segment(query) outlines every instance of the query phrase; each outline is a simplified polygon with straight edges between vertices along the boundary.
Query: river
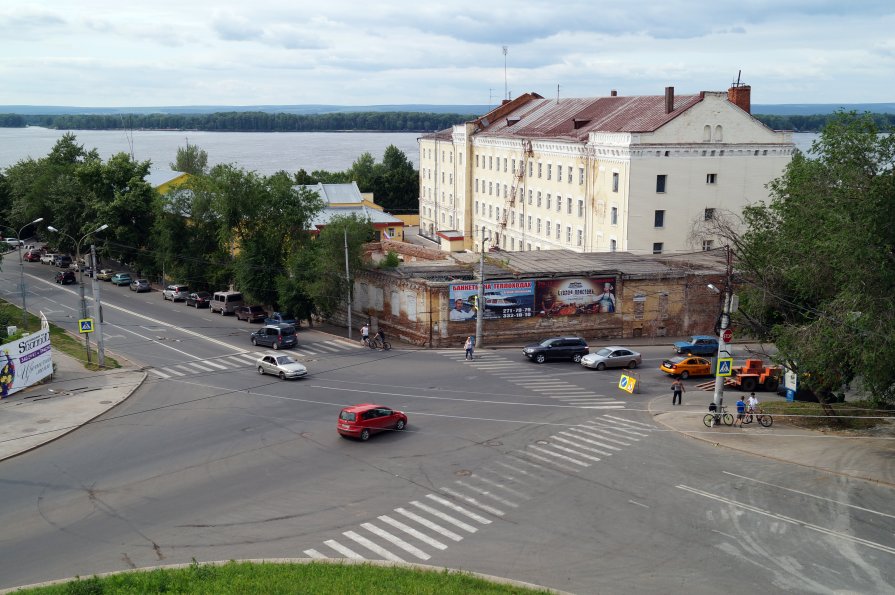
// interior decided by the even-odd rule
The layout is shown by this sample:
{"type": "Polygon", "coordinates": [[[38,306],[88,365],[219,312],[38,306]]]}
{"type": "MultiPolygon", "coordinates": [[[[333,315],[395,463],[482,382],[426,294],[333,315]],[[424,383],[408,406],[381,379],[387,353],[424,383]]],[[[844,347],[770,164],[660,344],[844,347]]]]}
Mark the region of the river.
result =
{"type": "MultiPolygon", "coordinates": [[[[222,163],[232,163],[244,169],[267,175],[283,170],[292,173],[304,168],[309,173],[315,170],[344,171],[364,152],[370,152],[377,161],[381,161],[385,149],[392,144],[402,151],[418,168],[418,133],[376,133],[346,132],[272,133],[180,131],[100,131],[80,130],[74,132],[79,143],[89,150],[95,148],[104,160],[120,152],[132,153],[137,160],[150,160],[154,166],[166,167],[175,160],[177,149],[188,141],[206,151],[210,166],[222,163]]],[[[34,127],[20,128],[0,128],[0,171],[28,157],[37,159],[46,156],[65,131],[34,127]]],[[[805,153],[818,135],[810,133],[794,133],[793,138],[797,147],[805,153]]]]}

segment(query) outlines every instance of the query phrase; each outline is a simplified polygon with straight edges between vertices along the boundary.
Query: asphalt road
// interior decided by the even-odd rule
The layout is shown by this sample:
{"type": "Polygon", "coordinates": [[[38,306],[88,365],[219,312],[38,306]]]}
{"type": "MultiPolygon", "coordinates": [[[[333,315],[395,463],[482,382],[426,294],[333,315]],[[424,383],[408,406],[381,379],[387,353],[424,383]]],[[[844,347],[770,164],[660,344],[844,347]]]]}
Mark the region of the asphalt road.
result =
{"type": "MultiPolygon", "coordinates": [[[[461,350],[373,352],[304,328],[296,354],[312,371],[307,379],[283,382],[254,371],[248,324],[163,301],[158,292],[137,295],[107,283],[102,285],[107,346],[149,370],[151,380],[124,404],[61,440],[0,464],[0,588],[56,578],[159,564],[236,558],[351,557],[404,560],[504,576],[577,593],[659,592],[892,592],[895,586],[895,513],[889,488],[716,448],[661,430],[646,411],[650,398],[669,398],[667,378],[656,369],[668,347],[645,347],[639,394],[628,396],[617,390],[618,372],[591,372],[569,362],[538,365],[525,361],[518,349],[480,351],[476,362],[464,362],[461,350]],[[407,411],[411,423],[404,432],[379,435],[365,443],[340,439],[334,429],[341,406],[370,400],[407,411]]],[[[78,318],[76,287],[53,285],[51,266],[26,263],[30,310],[41,308],[53,322],[72,324],[78,318]]],[[[16,302],[19,269],[6,257],[0,279],[5,299],[16,302]]],[[[685,399],[711,399],[690,381],[685,399]]]]}

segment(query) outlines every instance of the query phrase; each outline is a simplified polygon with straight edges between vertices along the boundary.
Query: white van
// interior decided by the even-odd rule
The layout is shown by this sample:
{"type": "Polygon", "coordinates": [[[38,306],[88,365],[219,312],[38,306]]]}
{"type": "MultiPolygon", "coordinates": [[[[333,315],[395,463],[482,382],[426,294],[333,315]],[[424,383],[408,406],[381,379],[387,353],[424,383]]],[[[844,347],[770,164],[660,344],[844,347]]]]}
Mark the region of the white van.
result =
{"type": "Polygon", "coordinates": [[[220,291],[214,293],[210,305],[210,309],[212,313],[219,311],[222,315],[233,314],[237,307],[244,305],[242,293],[235,291],[220,291]]]}

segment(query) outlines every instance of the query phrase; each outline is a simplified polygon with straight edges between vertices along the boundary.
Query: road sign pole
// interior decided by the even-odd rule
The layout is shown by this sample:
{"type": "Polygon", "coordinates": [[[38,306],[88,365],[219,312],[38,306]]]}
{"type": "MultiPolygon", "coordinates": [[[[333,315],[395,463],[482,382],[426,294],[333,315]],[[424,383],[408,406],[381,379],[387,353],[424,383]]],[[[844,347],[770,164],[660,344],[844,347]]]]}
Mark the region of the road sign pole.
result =
{"type": "Polygon", "coordinates": [[[95,247],[92,243],[90,252],[91,256],[92,280],[92,286],[95,311],[95,321],[94,326],[97,333],[98,359],[98,363],[101,369],[105,367],[105,357],[102,318],[100,294],[99,284],[96,278],[97,270],[97,264],[95,247]]]}
{"type": "MultiPolygon", "coordinates": [[[[725,336],[730,336],[728,333],[730,318],[731,290],[729,282],[724,293],[724,305],[721,319],[719,344],[717,357],[715,366],[717,366],[723,355],[730,355],[728,351],[725,336]]],[[[724,378],[716,372],[713,402],[719,411],[723,400],[724,378]]]]}

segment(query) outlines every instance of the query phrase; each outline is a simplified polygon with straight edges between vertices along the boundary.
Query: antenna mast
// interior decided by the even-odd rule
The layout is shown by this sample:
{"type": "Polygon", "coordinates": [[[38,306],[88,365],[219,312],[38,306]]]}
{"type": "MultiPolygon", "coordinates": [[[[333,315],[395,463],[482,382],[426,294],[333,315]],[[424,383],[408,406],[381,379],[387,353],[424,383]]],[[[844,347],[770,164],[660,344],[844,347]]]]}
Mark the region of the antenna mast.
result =
{"type": "Polygon", "coordinates": [[[508,90],[507,79],[507,62],[508,46],[503,44],[502,49],[504,60],[504,70],[505,86],[504,99],[508,100],[510,99],[508,90]]]}

